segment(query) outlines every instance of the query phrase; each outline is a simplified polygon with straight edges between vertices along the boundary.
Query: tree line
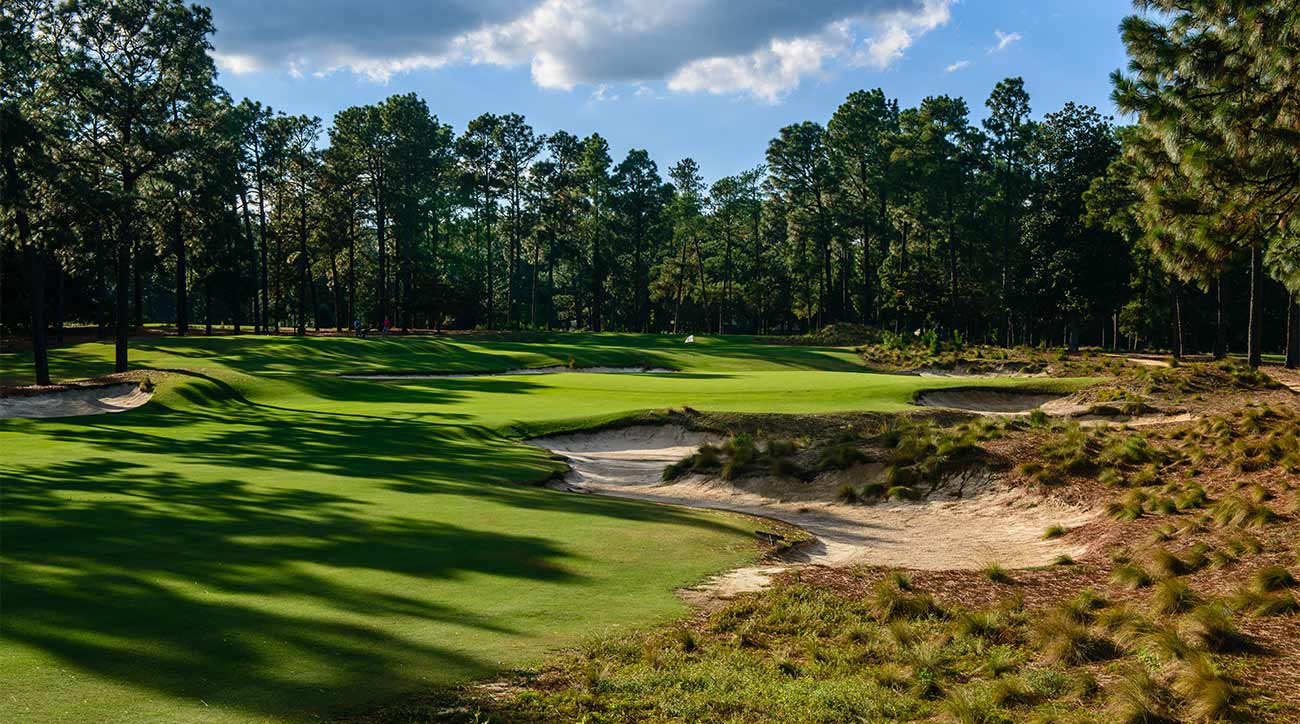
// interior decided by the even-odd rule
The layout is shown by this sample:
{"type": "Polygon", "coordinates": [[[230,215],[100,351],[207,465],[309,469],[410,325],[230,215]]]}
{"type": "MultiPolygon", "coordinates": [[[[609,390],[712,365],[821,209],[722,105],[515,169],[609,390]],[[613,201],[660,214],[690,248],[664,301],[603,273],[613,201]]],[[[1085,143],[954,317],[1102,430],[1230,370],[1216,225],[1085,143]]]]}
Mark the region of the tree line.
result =
{"type": "Polygon", "coordinates": [[[519,114],[482,114],[459,130],[443,123],[415,93],[342,110],[330,121],[279,112],[250,99],[235,102],[219,85],[211,55],[209,10],[174,0],[11,0],[0,11],[0,159],[4,190],[3,321],[6,332],[31,332],[39,381],[47,383],[46,334],[77,320],[116,340],[116,369],[127,369],[127,337],[147,321],[166,321],[188,335],[195,320],[264,334],[391,324],[398,329],[582,329],[598,331],[794,334],[838,322],[862,323],[900,335],[930,328],[963,340],[1079,347],[1241,350],[1257,365],[1263,349],[1287,347],[1289,365],[1300,359],[1300,246],[1297,102],[1293,3],[1149,2],[1163,14],[1129,18],[1121,29],[1132,60],[1129,72],[1114,74],[1115,102],[1138,121],[1120,128],[1093,108],[1072,103],[1035,121],[1022,79],[1008,77],[992,90],[979,124],[962,98],[935,95],[908,109],[879,90],[852,92],[825,122],[804,121],[778,130],[757,168],[708,183],[695,161],[682,158],[663,173],[647,151],[635,148],[617,161],[600,134],[540,133],[519,114]]]}

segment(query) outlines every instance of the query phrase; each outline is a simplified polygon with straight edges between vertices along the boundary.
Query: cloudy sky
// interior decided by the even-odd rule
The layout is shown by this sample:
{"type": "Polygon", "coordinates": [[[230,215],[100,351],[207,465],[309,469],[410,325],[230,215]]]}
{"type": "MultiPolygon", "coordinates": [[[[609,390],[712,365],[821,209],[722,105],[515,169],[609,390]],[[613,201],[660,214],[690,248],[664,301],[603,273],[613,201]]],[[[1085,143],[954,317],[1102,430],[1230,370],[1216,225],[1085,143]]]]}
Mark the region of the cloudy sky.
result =
{"type": "Polygon", "coordinates": [[[619,156],[635,146],[648,149],[663,169],[683,156],[694,156],[710,179],[759,164],[768,139],[783,125],[809,119],[823,122],[852,89],[879,87],[909,105],[930,94],[965,96],[976,119],[983,117],[983,101],[999,78],[1024,76],[1036,114],[1055,110],[1071,99],[1111,112],[1107,74],[1125,62],[1116,27],[1133,6],[1125,0],[608,0],[210,0],[218,32],[213,40],[222,83],[237,98],[248,96],[288,112],[318,115],[328,123],[338,109],[412,90],[422,95],[441,119],[461,129],[469,118],[487,112],[522,112],[540,132],[563,129],[582,135],[599,130],[619,156]]]}

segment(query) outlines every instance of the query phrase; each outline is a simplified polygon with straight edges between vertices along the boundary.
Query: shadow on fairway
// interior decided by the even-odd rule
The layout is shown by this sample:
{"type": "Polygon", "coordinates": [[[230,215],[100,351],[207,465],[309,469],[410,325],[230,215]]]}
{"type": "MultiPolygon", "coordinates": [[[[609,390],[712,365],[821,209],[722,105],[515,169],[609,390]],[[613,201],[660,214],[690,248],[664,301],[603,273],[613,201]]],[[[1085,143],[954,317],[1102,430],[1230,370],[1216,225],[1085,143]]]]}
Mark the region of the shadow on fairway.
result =
{"type": "MultiPolygon", "coordinates": [[[[383,338],[266,336],[190,337],[141,337],[130,340],[133,365],[175,366],[181,360],[193,360],[200,365],[219,364],[249,375],[295,375],[292,384],[311,387],[315,377],[354,372],[367,373],[410,371],[425,373],[450,372],[491,372],[527,367],[573,364],[578,367],[605,366],[644,366],[678,369],[707,367],[720,359],[731,365],[793,370],[863,371],[863,367],[840,351],[822,347],[762,344],[747,336],[700,337],[695,344],[685,345],[680,336],[647,334],[529,333],[487,333],[475,335],[393,337],[383,338]],[[158,359],[164,355],[179,359],[170,362],[158,359]]],[[[85,342],[51,350],[51,369],[57,378],[94,377],[112,372],[112,343],[85,342]]],[[[0,379],[5,384],[30,384],[30,352],[0,354],[0,379]]]]}
{"type": "Polygon", "coordinates": [[[206,696],[212,702],[279,715],[307,708],[328,689],[350,691],[360,697],[377,680],[387,689],[416,689],[422,684],[411,672],[442,666],[485,673],[491,666],[444,648],[396,637],[365,625],[369,617],[409,617],[508,634],[516,632],[466,609],[352,585],[347,576],[325,575],[322,571],[372,570],[404,575],[423,581],[477,574],[563,583],[577,580],[563,565],[567,555],[546,540],[406,518],[369,516],[347,498],[301,490],[259,490],[235,480],[201,483],[104,458],[16,469],[5,476],[4,585],[5,637],[46,650],[78,668],[180,697],[206,696]],[[329,659],[332,682],[304,681],[283,668],[284,660],[306,663],[329,659]],[[279,601],[275,609],[253,605],[257,597],[279,601]],[[331,615],[295,615],[294,611],[318,611],[323,604],[331,615]]]}
{"type": "Polygon", "coordinates": [[[565,529],[527,535],[484,521],[472,528],[433,518],[426,495],[572,514],[723,530],[721,522],[667,506],[559,493],[517,484],[544,477],[562,467],[543,450],[523,446],[476,427],[358,414],[324,414],[253,403],[223,381],[190,371],[191,381],[177,381],[172,402],[137,414],[58,421],[8,421],[23,434],[94,452],[74,461],[10,460],[4,465],[3,600],[5,638],[48,652],[70,666],[134,687],[276,718],[291,713],[332,715],[378,698],[429,688],[429,671],[453,671],[455,680],[488,675],[499,666],[446,642],[398,632],[434,624],[507,636],[534,636],[527,625],[517,630],[499,615],[478,614],[473,599],[433,600],[436,582],[483,576],[499,579],[494,588],[525,580],[579,593],[591,584],[570,566],[582,560],[567,550],[565,529]],[[410,510],[374,495],[417,495],[423,507],[410,510]],[[300,486],[329,479],[328,492],[300,486]],[[238,471],[246,480],[225,479],[223,470],[238,471]],[[338,479],[299,478],[304,472],[338,479]]]}

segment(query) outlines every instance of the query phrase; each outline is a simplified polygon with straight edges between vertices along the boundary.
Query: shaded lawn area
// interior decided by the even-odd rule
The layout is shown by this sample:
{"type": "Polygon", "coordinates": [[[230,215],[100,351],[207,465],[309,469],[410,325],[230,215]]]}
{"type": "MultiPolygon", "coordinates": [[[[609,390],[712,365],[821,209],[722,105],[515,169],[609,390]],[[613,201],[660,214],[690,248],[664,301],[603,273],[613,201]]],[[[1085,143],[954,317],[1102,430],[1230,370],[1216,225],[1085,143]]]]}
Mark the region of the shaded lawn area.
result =
{"type": "MultiPolygon", "coordinates": [[[[708,337],[689,345],[672,335],[605,333],[599,334],[541,333],[527,335],[531,341],[494,340],[489,336],[424,336],[377,338],[244,335],[227,337],[142,337],[131,340],[132,366],[192,368],[223,368],[255,375],[275,373],[335,375],[349,373],[401,372],[489,372],[556,365],[595,366],[648,366],[687,370],[809,369],[851,371],[863,368],[857,355],[848,349],[760,344],[745,336],[708,337]]],[[[55,348],[50,351],[51,372],[54,378],[85,378],[107,374],[113,370],[113,346],[110,340],[55,348]]],[[[0,383],[7,385],[31,384],[30,353],[0,353],[0,383]]]]}
{"type": "MultiPolygon", "coordinates": [[[[135,353],[143,364],[192,370],[159,375],[159,392],[148,406],[123,414],[64,419],[0,421],[0,477],[3,644],[0,648],[0,721],[297,721],[347,714],[400,696],[538,661],[549,650],[613,628],[647,625],[681,613],[673,589],[753,558],[752,521],[737,516],[557,492],[521,485],[560,469],[546,452],[514,442],[520,435],[671,404],[730,410],[819,411],[902,407],[917,388],[947,381],[789,368],[841,357],[766,346],[773,363],[742,341],[733,360],[724,344],[670,357],[685,373],[659,376],[566,375],[386,383],[337,379],[331,371],[358,364],[355,344],[373,345],[374,339],[259,340],[286,353],[259,352],[256,339],[159,340],[135,353]]],[[[426,349],[415,340],[398,340],[390,359],[519,366],[521,358],[545,365],[556,349],[426,349]]],[[[57,351],[56,376],[85,376],[110,347],[92,343],[57,351]]],[[[593,364],[623,364],[608,350],[632,347],[589,344],[593,364]]]]}

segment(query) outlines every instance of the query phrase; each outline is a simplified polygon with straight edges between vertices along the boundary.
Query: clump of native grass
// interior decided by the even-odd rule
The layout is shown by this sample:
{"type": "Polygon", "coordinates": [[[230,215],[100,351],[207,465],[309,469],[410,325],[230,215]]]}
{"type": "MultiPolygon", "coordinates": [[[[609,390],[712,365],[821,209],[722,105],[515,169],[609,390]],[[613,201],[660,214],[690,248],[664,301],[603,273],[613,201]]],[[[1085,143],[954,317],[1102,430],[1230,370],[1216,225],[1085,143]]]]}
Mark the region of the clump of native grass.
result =
{"type": "Polygon", "coordinates": [[[740,433],[730,437],[719,445],[707,444],[700,446],[695,453],[665,467],[661,478],[666,481],[675,480],[689,473],[716,474],[726,480],[733,480],[747,473],[766,470],[778,475],[797,477],[806,477],[806,472],[791,458],[797,450],[797,444],[789,440],[771,440],[761,447],[749,433],[740,433]]]}

